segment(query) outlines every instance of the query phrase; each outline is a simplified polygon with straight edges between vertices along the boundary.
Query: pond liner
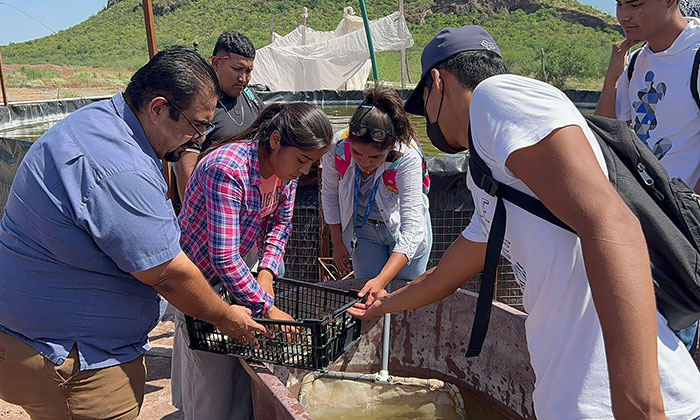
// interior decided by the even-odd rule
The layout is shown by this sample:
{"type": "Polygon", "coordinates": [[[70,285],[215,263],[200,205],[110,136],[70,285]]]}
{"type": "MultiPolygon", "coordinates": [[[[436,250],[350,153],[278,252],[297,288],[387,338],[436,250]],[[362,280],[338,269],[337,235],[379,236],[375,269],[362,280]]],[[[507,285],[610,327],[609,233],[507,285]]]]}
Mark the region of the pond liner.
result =
{"type": "MultiPolygon", "coordinates": [[[[108,98],[112,96],[99,96],[95,97],[72,98],[52,100],[36,101],[12,102],[5,107],[0,107],[0,131],[25,125],[58,120],[83,106],[93,102],[108,98]]],[[[328,105],[357,105],[363,100],[363,91],[349,91],[317,90],[313,91],[296,92],[282,91],[275,92],[263,91],[258,93],[265,103],[307,102],[321,106],[328,105]]],[[[564,92],[577,106],[588,109],[595,108],[600,96],[600,92],[572,90],[564,90],[564,92]]],[[[404,100],[408,98],[412,90],[401,89],[397,91],[404,100]]]]}
{"type": "Polygon", "coordinates": [[[100,96],[101,97],[93,97],[26,102],[21,102],[11,103],[4,107],[0,107],[0,130],[5,130],[39,123],[59,120],[78,109],[90,103],[108,98],[100,96]]]}
{"type": "Polygon", "coordinates": [[[8,198],[10,189],[12,182],[21,162],[32,143],[21,140],[0,137],[0,219],[4,213],[4,208],[8,198]]]}

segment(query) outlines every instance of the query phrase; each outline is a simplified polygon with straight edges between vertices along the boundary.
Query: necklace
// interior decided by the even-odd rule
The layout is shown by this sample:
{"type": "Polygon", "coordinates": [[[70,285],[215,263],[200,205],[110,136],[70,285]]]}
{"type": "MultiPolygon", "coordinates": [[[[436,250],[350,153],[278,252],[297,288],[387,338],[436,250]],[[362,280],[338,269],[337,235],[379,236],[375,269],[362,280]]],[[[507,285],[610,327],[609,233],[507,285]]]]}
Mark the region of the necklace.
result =
{"type": "MultiPolygon", "coordinates": [[[[218,101],[221,106],[230,119],[238,126],[242,126],[244,122],[245,118],[245,108],[241,102],[241,113],[242,117],[240,123],[236,121],[224,104],[222,103],[220,99],[218,99],[218,101]]],[[[235,103],[232,108],[232,109],[235,107],[235,103]]]]}

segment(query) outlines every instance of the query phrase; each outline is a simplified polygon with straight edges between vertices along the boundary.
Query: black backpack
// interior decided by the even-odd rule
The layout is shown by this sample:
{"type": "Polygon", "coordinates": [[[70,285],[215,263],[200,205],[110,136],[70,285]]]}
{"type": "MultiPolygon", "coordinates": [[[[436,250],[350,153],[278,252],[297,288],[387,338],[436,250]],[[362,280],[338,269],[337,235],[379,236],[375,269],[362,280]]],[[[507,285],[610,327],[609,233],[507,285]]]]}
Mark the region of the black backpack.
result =
{"type": "MultiPolygon", "coordinates": [[[[687,184],[678,178],[670,178],[665,169],[648,148],[635,135],[624,122],[602,117],[585,115],[586,120],[599,143],[607,165],[610,181],[628,206],[640,220],[649,252],[657,306],[673,330],[678,330],[689,327],[700,318],[700,198],[687,184]]],[[[536,198],[494,180],[491,171],[477,153],[473,145],[470,131],[469,136],[470,153],[469,170],[475,184],[491,196],[498,197],[489,235],[482,279],[467,357],[475,356],[480,353],[488,326],[495,285],[496,270],[504,239],[506,216],[504,199],[535,215],[571,232],[575,232],[554,215],[536,198]]]]}
{"type": "MultiPolygon", "coordinates": [[[[691,94],[699,109],[700,107],[700,95],[698,91],[698,73],[700,66],[700,47],[696,52],[694,58],[691,73],[690,88],[691,94]]],[[[632,77],[637,59],[642,49],[641,47],[633,52],[630,56],[629,63],[627,69],[627,78],[629,82],[632,78],[632,77]]]]}

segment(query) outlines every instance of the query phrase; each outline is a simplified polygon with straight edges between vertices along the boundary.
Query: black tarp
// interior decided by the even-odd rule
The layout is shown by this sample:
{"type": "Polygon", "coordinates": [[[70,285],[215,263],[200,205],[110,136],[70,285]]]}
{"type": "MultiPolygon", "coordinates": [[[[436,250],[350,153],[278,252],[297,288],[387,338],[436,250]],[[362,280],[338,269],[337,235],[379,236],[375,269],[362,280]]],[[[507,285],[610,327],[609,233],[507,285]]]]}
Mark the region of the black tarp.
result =
{"type": "Polygon", "coordinates": [[[3,216],[5,204],[8,198],[11,185],[15,174],[22,160],[32,143],[25,141],[0,137],[0,217],[3,216]]]}

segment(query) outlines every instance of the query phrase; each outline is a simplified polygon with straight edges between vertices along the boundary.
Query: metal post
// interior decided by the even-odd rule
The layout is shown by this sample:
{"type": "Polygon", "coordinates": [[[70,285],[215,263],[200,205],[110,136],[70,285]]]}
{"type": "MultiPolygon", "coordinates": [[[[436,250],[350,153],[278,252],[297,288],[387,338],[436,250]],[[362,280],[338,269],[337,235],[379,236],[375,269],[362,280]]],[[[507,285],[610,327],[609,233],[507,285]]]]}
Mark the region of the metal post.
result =
{"type": "MultiPolygon", "coordinates": [[[[401,89],[406,89],[407,72],[406,61],[406,52],[405,48],[401,48],[400,52],[401,68],[401,89]]],[[[399,11],[400,17],[405,19],[404,14],[404,0],[399,0],[399,11]]],[[[399,35],[403,39],[405,35],[403,31],[403,25],[398,24],[400,25],[399,35]]]]}
{"type": "Polygon", "coordinates": [[[307,7],[303,7],[302,12],[302,27],[303,25],[302,32],[302,45],[306,45],[306,32],[308,17],[308,9],[307,7]]]}
{"type": "Polygon", "coordinates": [[[152,0],[142,0],[144,12],[147,40],[149,52],[149,58],[152,58],[157,52],[157,45],[155,29],[154,22],[154,18],[152,0]]]}
{"type": "MultiPolygon", "coordinates": [[[[152,0],[142,0],[144,15],[148,48],[149,52],[149,58],[151,58],[158,52],[155,28],[153,9],[152,0]]],[[[167,196],[172,201],[174,207],[178,198],[177,189],[173,175],[172,167],[169,162],[162,160],[163,169],[162,172],[164,178],[168,186],[167,196]]]]}
{"type": "Polygon", "coordinates": [[[543,77],[543,80],[546,84],[547,80],[547,76],[545,66],[545,53],[543,48],[541,48],[541,65],[543,77]]]}
{"type": "MultiPolygon", "coordinates": [[[[321,177],[322,168],[320,162],[318,166],[317,177],[318,205],[319,242],[319,256],[323,258],[331,257],[330,242],[330,230],[325,220],[323,209],[321,192],[322,190],[322,175],[321,177]]],[[[320,273],[320,266],[319,268],[319,275],[320,273]]]]}
{"type": "Polygon", "coordinates": [[[274,15],[271,15],[270,24],[270,43],[274,42],[274,15]]]}
{"type": "Polygon", "coordinates": [[[4,76],[2,62],[2,56],[0,51],[0,86],[2,93],[4,107],[8,105],[8,101],[4,80],[4,76]]]}
{"type": "Polygon", "coordinates": [[[375,87],[378,86],[379,81],[379,77],[376,59],[375,53],[373,45],[367,12],[364,0],[359,0],[361,10],[363,18],[364,26],[368,44],[373,71],[373,75],[375,82],[375,87]]]}

